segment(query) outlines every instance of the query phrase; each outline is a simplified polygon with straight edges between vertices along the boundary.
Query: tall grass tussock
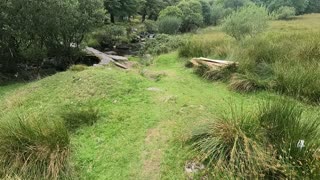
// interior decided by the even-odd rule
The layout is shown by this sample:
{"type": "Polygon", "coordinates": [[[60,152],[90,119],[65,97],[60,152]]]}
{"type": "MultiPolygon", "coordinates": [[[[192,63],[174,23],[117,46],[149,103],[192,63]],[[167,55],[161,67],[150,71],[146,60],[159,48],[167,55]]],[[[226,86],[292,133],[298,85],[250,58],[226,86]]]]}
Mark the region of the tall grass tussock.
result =
{"type": "Polygon", "coordinates": [[[290,176],[295,177],[295,176],[306,177],[309,179],[316,179],[320,178],[320,161],[319,157],[320,153],[320,133],[319,135],[320,122],[320,118],[312,119],[304,119],[303,116],[304,111],[293,102],[283,99],[267,102],[260,106],[258,119],[265,132],[269,144],[275,151],[278,159],[289,165],[290,169],[290,176]]]}
{"type": "Polygon", "coordinates": [[[208,168],[212,172],[212,176],[215,177],[220,173],[219,178],[223,178],[227,177],[232,178],[236,177],[246,179],[264,178],[285,177],[284,167],[279,165],[280,161],[272,157],[272,153],[267,151],[263,144],[264,140],[262,134],[256,121],[251,116],[241,112],[241,114],[237,113],[233,114],[231,117],[221,117],[195,129],[192,134],[191,140],[193,149],[197,154],[199,159],[206,164],[208,168]]]}
{"type": "Polygon", "coordinates": [[[232,112],[230,117],[223,116],[215,120],[208,122],[204,125],[195,128],[190,139],[192,143],[192,149],[196,152],[197,156],[208,168],[213,174],[213,176],[225,171],[221,177],[239,178],[250,179],[262,178],[273,179],[295,179],[301,177],[309,179],[318,179],[320,174],[320,140],[319,131],[320,123],[319,119],[304,119],[303,115],[304,111],[293,102],[281,98],[261,103],[258,111],[249,113],[242,110],[238,113],[232,112]]]}
{"type": "Polygon", "coordinates": [[[16,175],[23,179],[62,179],[60,178],[68,179],[70,175],[69,157],[70,151],[70,140],[68,132],[63,122],[50,119],[46,119],[34,116],[23,117],[14,120],[5,122],[1,122],[0,127],[0,178],[4,178],[6,176],[14,177],[16,175]]]}

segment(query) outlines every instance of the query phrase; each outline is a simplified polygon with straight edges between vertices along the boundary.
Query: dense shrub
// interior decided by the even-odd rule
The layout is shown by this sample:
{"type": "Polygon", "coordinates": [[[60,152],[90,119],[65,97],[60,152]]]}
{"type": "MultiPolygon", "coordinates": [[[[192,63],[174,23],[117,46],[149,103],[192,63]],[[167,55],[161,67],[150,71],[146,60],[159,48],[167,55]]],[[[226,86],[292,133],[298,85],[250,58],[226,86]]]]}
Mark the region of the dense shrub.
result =
{"type": "Polygon", "coordinates": [[[148,39],[145,44],[140,53],[143,54],[152,54],[159,55],[157,54],[167,53],[176,49],[182,45],[184,41],[182,37],[165,35],[166,34],[160,34],[158,35],[152,39],[148,39]]]}
{"type": "Polygon", "coordinates": [[[259,120],[261,125],[265,130],[266,135],[271,146],[277,155],[277,158],[285,163],[291,164],[290,169],[291,169],[290,173],[291,177],[304,177],[308,179],[318,179],[320,172],[320,162],[315,158],[319,157],[320,140],[319,131],[320,123],[319,119],[308,119],[305,121],[302,115],[304,111],[294,103],[283,99],[273,101],[262,104],[259,111],[259,120]],[[304,144],[299,144],[302,140],[304,144]]]}
{"type": "Polygon", "coordinates": [[[287,20],[293,18],[295,15],[296,14],[295,9],[294,7],[283,6],[281,7],[277,10],[276,10],[274,15],[276,19],[283,20],[287,20]]]}
{"type": "Polygon", "coordinates": [[[158,26],[156,22],[156,21],[149,20],[145,20],[144,23],[145,29],[146,27],[146,32],[150,33],[154,33],[158,32],[158,26]]]}
{"type": "Polygon", "coordinates": [[[162,18],[158,21],[158,28],[160,33],[169,34],[174,34],[178,33],[179,30],[181,26],[182,22],[182,20],[180,18],[171,16],[167,16],[162,18]]]}
{"type": "Polygon", "coordinates": [[[131,40],[128,39],[127,32],[125,27],[120,25],[108,25],[104,27],[91,34],[88,38],[88,45],[94,47],[98,46],[103,46],[112,47],[123,43],[127,43],[131,40]]]}
{"type": "Polygon", "coordinates": [[[161,11],[160,11],[159,15],[159,19],[161,19],[165,17],[170,16],[181,18],[183,17],[183,12],[176,6],[169,6],[167,7],[161,11]]]}
{"type": "Polygon", "coordinates": [[[70,150],[69,144],[70,142],[68,133],[62,121],[54,119],[44,119],[37,117],[30,117],[21,117],[17,119],[12,119],[7,122],[1,122],[0,127],[0,178],[4,178],[5,175],[14,176],[16,175],[24,179],[62,179],[60,178],[71,179],[70,174],[70,167],[68,162],[70,150]]]}
{"type": "Polygon", "coordinates": [[[260,33],[266,29],[268,20],[268,14],[267,10],[263,7],[259,7],[254,5],[249,5],[251,6],[244,7],[234,12],[224,20],[223,26],[223,30],[229,35],[233,37],[238,40],[242,39],[247,36],[251,36],[252,37],[260,33]]]}

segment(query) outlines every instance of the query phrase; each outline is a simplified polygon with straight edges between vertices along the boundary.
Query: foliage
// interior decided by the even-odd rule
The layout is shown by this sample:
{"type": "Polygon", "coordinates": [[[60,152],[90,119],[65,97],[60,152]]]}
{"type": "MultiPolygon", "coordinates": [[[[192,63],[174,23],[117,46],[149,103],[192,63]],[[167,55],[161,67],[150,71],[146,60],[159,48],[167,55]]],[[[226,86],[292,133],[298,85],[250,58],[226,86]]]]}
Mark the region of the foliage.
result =
{"type": "Polygon", "coordinates": [[[148,39],[143,48],[141,51],[141,54],[154,54],[158,55],[163,53],[167,53],[176,49],[183,43],[183,39],[179,37],[175,36],[171,36],[163,34],[159,34],[153,39],[148,39]]]}
{"type": "Polygon", "coordinates": [[[171,16],[167,16],[162,18],[158,21],[158,28],[160,33],[169,34],[177,34],[181,26],[182,22],[183,21],[179,18],[171,16]]]}
{"type": "Polygon", "coordinates": [[[160,11],[159,15],[159,19],[161,19],[168,16],[182,18],[184,16],[182,11],[176,6],[168,6],[168,7],[164,9],[161,11],[160,11]]]}
{"type": "Polygon", "coordinates": [[[183,32],[189,32],[199,27],[203,24],[203,20],[201,4],[200,2],[194,0],[188,1],[183,0],[176,6],[182,11],[183,15],[182,20],[183,20],[181,30],[183,32]]]}
{"type": "Polygon", "coordinates": [[[203,20],[205,25],[211,25],[213,21],[212,18],[212,14],[213,14],[211,6],[208,1],[209,0],[200,0],[202,11],[203,20]]]}
{"type": "Polygon", "coordinates": [[[297,171],[297,175],[293,172],[291,172],[292,176],[301,176],[312,179],[319,178],[320,166],[319,161],[315,159],[319,153],[318,151],[320,147],[319,136],[319,128],[320,126],[319,119],[309,119],[305,122],[302,115],[304,111],[294,103],[284,99],[280,99],[272,102],[267,102],[260,107],[259,118],[260,124],[265,130],[268,141],[276,152],[278,158],[286,163],[290,163],[292,167],[291,171],[297,171]],[[299,141],[303,140],[304,144],[299,146],[299,141]]]}
{"type": "Polygon", "coordinates": [[[70,169],[68,160],[70,151],[69,148],[69,135],[62,121],[46,119],[41,119],[38,117],[32,117],[30,114],[30,117],[20,117],[7,122],[1,122],[0,127],[0,168],[1,166],[0,175],[1,179],[6,175],[12,176],[17,175],[22,178],[29,179],[39,179],[43,178],[50,179],[70,178],[70,169]]]}
{"type": "Polygon", "coordinates": [[[223,18],[225,14],[225,8],[224,10],[223,6],[219,5],[214,5],[212,8],[211,20],[213,25],[218,25],[223,18]]]}
{"type": "Polygon", "coordinates": [[[15,63],[27,61],[38,66],[40,64],[44,57],[57,56],[64,57],[65,61],[72,61],[85,34],[101,24],[103,20],[104,12],[101,0],[91,0],[87,1],[83,0],[68,0],[64,1],[56,0],[39,0],[31,1],[27,3],[22,0],[10,0],[6,1],[2,1],[0,7],[1,14],[0,21],[0,49],[1,63],[5,66],[14,66],[15,63]]]}
{"type": "Polygon", "coordinates": [[[320,1],[316,0],[309,0],[308,6],[306,10],[306,13],[320,13],[320,1]]]}
{"type": "Polygon", "coordinates": [[[278,9],[283,6],[285,6],[294,7],[296,11],[297,14],[301,14],[304,13],[308,5],[309,1],[307,0],[271,0],[269,1],[268,1],[266,5],[268,5],[267,6],[271,13],[272,12],[278,9]]]}
{"type": "Polygon", "coordinates": [[[149,20],[145,20],[144,23],[146,30],[146,32],[150,33],[154,33],[158,32],[158,25],[156,21],[149,20]]]}
{"type": "Polygon", "coordinates": [[[124,26],[118,25],[108,25],[106,26],[105,26],[92,33],[91,34],[88,41],[90,46],[92,46],[91,45],[100,47],[103,46],[111,47],[124,43],[128,43],[129,41],[126,29],[124,26]],[[94,44],[91,43],[94,42],[94,44]]]}
{"type": "Polygon", "coordinates": [[[283,6],[281,7],[277,10],[275,11],[275,15],[276,19],[285,20],[287,20],[293,18],[295,15],[296,14],[295,9],[294,7],[283,6]]]}
{"type": "Polygon", "coordinates": [[[244,7],[228,16],[225,20],[223,24],[223,30],[229,35],[233,37],[238,40],[242,39],[247,36],[251,36],[252,37],[262,32],[266,29],[267,26],[268,16],[267,10],[263,7],[259,7],[254,5],[249,5],[251,6],[244,7]]]}
{"type": "MultiPolygon", "coordinates": [[[[114,23],[115,21],[115,17],[121,18],[128,17],[135,14],[138,10],[139,6],[138,6],[140,1],[138,0],[104,0],[105,7],[108,12],[109,13],[111,18],[111,22],[114,23]]],[[[119,19],[122,20],[124,19],[119,19]]]]}

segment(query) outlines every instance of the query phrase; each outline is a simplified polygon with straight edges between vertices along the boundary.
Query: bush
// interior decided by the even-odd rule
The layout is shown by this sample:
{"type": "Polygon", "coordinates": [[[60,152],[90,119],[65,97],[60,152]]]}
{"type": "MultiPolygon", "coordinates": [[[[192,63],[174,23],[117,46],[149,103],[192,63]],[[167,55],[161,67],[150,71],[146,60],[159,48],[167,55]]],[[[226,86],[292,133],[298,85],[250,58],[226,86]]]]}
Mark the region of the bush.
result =
{"type": "Polygon", "coordinates": [[[144,21],[144,25],[145,27],[147,32],[150,33],[154,33],[158,32],[158,26],[156,22],[151,20],[146,20],[144,21]]]}
{"type": "Polygon", "coordinates": [[[181,26],[182,22],[183,21],[179,18],[171,16],[166,16],[168,17],[164,17],[158,21],[158,28],[160,33],[167,34],[177,34],[181,26]]]}
{"type": "Polygon", "coordinates": [[[306,121],[302,118],[303,110],[294,103],[283,99],[277,100],[263,104],[260,108],[259,117],[260,124],[265,130],[266,135],[271,146],[276,153],[279,160],[291,164],[291,177],[303,177],[307,179],[318,179],[320,172],[320,163],[315,156],[319,155],[320,142],[319,131],[320,123],[319,119],[309,119],[306,121]],[[302,140],[305,144],[299,144],[302,140]],[[296,171],[298,174],[294,175],[296,171]]]}
{"type": "Polygon", "coordinates": [[[148,39],[145,44],[140,53],[143,54],[153,54],[158,55],[163,53],[167,53],[176,49],[181,46],[182,43],[183,45],[183,40],[181,37],[175,36],[171,36],[164,34],[159,34],[153,39],[148,39]]]}
{"type": "Polygon", "coordinates": [[[93,44],[87,44],[90,46],[96,47],[98,44],[98,48],[100,46],[114,47],[112,46],[118,45],[123,43],[127,43],[131,40],[128,39],[126,28],[124,26],[116,25],[108,25],[94,32],[88,37],[89,39],[88,41],[92,43],[93,41],[93,44]]]}
{"type": "Polygon", "coordinates": [[[287,20],[293,18],[295,16],[296,12],[294,7],[284,6],[280,7],[277,11],[276,9],[275,14],[274,16],[277,18],[275,19],[283,20],[287,20]]]}
{"type": "Polygon", "coordinates": [[[183,16],[183,12],[176,6],[169,6],[167,7],[161,11],[160,10],[159,16],[159,20],[165,17],[169,17],[167,16],[182,18],[183,16]]]}
{"type": "Polygon", "coordinates": [[[277,160],[273,159],[271,155],[267,152],[263,146],[257,139],[261,138],[258,125],[257,125],[250,116],[242,114],[238,115],[234,114],[230,117],[223,117],[195,129],[190,140],[192,143],[192,147],[196,152],[201,161],[208,165],[208,168],[215,172],[229,175],[231,178],[237,177],[247,179],[265,178],[272,177],[276,174],[282,175],[282,167],[276,166],[277,160]]]}
{"type": "Polygon", "coordinates": [[[242,39],[247,36],[251,36],[252,37],[262,32],[266,29],[268,21],[268,12],[265,7],[260,7],[253,5],[249,5],[251,6],[244,7],[234,12],[224,20],[223,27],[222,27],[225,32],[229,35],[233,37],[238,40],[242,39]]]}
{"type": "Polygon", "coordinates": [[[76,65],[73,65],[68,69],[72,71],[77,71],[77,72],[86,70],[87,68],[88,70],[88,66],[80,64],[76,65]]]}
{"type": "Polygon", "coordinates": [[[70,169],[68,161],[69,157],[70,149],[69,145],[70,141],[68,132],[62,121],[56,120],[42,119],[38,117],[33,117],[22,117],[6,122],[1,121],[0,128],[0,178],[4,178],[4,176],[10,176],[14,177],[16,175],[24,179],[51,179],[70,178],[70,169]]]}
{"type": "Polygon", "coordinates": [[[64,113],[63,112],[62,117],[68,130],[73,131],[85,125],[90,126],[97,122],[97,121],[99,118],[99,110],[92,106],[92,105],[79,104],[76,106],[72,106],[66,107],[66,109],[64,113]]]}

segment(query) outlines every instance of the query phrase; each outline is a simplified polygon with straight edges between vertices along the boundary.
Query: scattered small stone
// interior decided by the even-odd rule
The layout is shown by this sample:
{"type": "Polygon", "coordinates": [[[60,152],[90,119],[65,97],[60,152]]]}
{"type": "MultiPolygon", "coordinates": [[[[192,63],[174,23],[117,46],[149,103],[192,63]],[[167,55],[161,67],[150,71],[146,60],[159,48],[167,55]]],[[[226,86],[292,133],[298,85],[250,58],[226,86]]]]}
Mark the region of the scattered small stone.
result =
{"type": "Polygon", "coordinates": [[[146,89],[149,91],[153,91],[158,92],[163,91],[161,89],[154,87],[150,87],[146,89]]]}

